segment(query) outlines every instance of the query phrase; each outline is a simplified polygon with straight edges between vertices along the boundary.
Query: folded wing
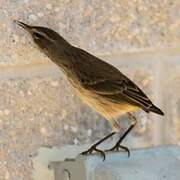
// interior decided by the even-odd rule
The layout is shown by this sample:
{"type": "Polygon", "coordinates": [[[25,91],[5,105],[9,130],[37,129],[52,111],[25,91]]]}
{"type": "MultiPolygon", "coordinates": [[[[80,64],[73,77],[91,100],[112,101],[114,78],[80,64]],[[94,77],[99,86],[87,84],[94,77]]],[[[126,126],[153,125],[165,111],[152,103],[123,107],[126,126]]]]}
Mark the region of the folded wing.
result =
{"type": "Polygon", "coordinates": [[[152,111],[159,114],[164,114],[158,108],[153,105],[153,104],[150,100],[141,89],[130,80],[127,77],[126,81],[123,77],[123,80],[106,80],[98,82],[95,83],[90,85],[86,84],[85,87],[85,88],[90,90],[93,91],[93,92],[105,97],[112,101],[117,103],[122,101],[123,100],[128,103],[134,105],[141,107],[144,111],[148,112],[152,111]],[[152,109],[156,109],[157,113],[156,111],[152,109]]]}

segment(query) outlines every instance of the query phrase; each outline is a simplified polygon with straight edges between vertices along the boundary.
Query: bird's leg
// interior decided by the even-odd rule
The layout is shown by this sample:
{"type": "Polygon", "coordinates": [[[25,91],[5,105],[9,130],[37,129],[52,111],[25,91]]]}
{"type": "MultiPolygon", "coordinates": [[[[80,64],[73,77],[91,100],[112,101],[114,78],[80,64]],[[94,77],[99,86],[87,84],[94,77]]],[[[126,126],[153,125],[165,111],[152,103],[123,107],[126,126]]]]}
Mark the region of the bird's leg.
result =
{"type": "Polygon", "coordinates": [[[133,122],[131,125],[120,138],[116,144],[110,149],[106,150],[107,151],[119,151],[119,149],[122,149],[128,152],[128,157],[130,157],[130,150],[126,147],[121,145],[121,143],[125,137],[129,134],[129,132],[133,129],[137,122],[136,118],[130,113],[128,113],[129,118],[134,121],[133,122]]]}
{"type": "Polygon", "coordinates": [[[81,153],[83,155],[92,154],[93,151],[100,153],[103,158],[103,162],[105,159],[105,155],[104,151],[101,150],[96,147],[106,140],[111,137],[115,134],[116,134],[116,132],[112,132],[106,136],[96,143],[91,146],[88,150],[81,153]]]}

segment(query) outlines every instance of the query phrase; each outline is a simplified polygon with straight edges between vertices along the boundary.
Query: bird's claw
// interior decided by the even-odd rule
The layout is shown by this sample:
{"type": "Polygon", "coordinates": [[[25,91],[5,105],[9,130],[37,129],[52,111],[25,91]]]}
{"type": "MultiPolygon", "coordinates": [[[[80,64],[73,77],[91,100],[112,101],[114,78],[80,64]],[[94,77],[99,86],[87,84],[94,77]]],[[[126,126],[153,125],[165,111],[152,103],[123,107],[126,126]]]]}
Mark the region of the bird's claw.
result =
{"type": "Polygon", "coordinates": [[[122,149],[126,152],[128,153],[128,157],[130,157],[130,151],[127,147],[123,146],[118,143],[115,145],[115,146],[110,149],[106,150],[105,151],[105,152],[114,151],[120,151],[118,150],[122,149]]]}
{"type": "Polygon", "coordinates": [[[85,155],[92,154],[93,152],[94,151],[98,153],[102,156],[104,162],[105,158],[105,154],[104,151],[103,151],[99,149],[95,147],[97,146],[93,146],[91,147],[86,151],[85,151],[80,154],[85,155]]]}

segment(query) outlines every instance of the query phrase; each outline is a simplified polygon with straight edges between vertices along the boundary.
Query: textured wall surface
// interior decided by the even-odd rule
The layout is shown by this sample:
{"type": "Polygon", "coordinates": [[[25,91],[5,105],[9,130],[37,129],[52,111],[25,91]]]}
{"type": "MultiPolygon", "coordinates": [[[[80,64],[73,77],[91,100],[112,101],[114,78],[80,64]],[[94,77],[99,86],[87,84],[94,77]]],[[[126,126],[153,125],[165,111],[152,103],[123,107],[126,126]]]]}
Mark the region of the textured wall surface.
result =
{"type": "Polygon", "coordinates": [[[180,34],[180,0],[105,0],[107,1],[90,0],[0,0],[0,7],[0,108],[0,180],[31,180],[32,167],[31,158],[41,146],[55,146],[59,147],[65,144],[81,144],[93,142],[109,132],[111,129],[110,125],[98,114],[85,105],[81,101],[74,93],[61,72],[42,54],[38,50],[27,33],[13,23],[14,19],[20,20],[33,25],[39,25],[51,27],[65,37],[68,41],[77,46],[85,49],[107,60],[115,65],[137,82],[167,114],[166,121],[154,121],[160,117],[155,117],[141,113],[137,114],[139,121],[137,127],[127,141],[130,147],[142,147],[154,145],[160,143],[180,143],[180,136],[179,132],[180,126],[179,120],[180,114],[179,108],[180,104],[179,84],[180,80],[178,60],[180,56],[179,50],[180,34]],[[146,54],[136,53],[130,55],[119,55],[123,52],[128,53],[128,52],[154,50],[146,54]],[[177,49],[167,54],[168,47],[177,49]],[[157,50],[165,48],[167,49],[157,54],[157,50]]]}

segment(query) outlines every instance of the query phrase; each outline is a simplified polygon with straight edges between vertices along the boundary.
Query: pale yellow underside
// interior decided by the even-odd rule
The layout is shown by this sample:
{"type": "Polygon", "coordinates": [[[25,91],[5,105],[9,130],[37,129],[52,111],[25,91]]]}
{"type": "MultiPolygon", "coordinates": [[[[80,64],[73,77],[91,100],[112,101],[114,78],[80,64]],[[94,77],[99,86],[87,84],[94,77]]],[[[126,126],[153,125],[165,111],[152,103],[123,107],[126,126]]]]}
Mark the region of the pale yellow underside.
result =
{"type": "Polygon", "coordinates": [[[137,111],[141,109],[138,107],[127,103],[127,104],[119,102],[120,103],[116,103],[106,100],[108,99],[103,98],[97,94],[83,89],[79,90],[76,89],[76,91],[83,101],[98,112],[108,120],[114,125],[115,125],[114,122],[118,117],[128,112],[137,111]]]}

